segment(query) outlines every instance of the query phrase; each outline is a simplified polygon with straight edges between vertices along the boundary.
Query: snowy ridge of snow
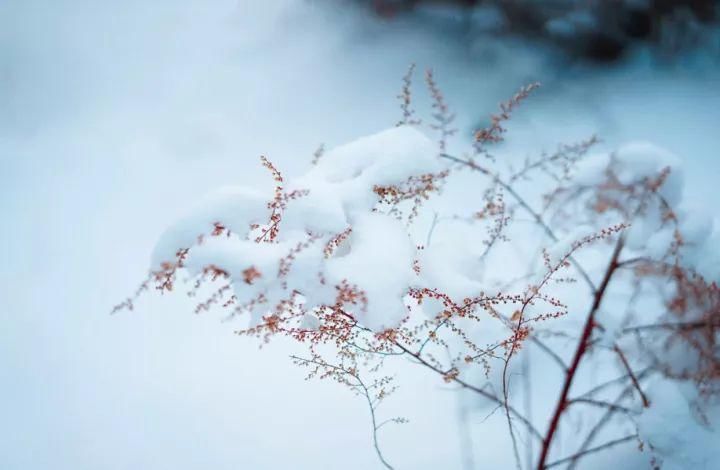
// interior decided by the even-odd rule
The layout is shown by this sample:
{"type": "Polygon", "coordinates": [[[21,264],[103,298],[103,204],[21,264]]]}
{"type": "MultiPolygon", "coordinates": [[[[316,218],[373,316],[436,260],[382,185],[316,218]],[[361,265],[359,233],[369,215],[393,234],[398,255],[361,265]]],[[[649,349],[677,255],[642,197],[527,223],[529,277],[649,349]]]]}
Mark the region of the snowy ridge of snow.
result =
{"type": "MultiPolygon", "coordinates": [[[[153,254],[152,265],[156,271],[164,263],[172,263],[179,249],[192,247],[184,264],[191,275],[199,275],[206,266],[219,266],[229,275],[237,301],[243,305],[262,295],[267,301],[251,316],[257,321],[273,306],[288,298],[293,291],[301,293],[306,309],[335,304],[336,286],[348,282],[366,295],[367,305],[354,307],[354,313],[363,324],[378,331],[395,326],[407,314],[406,295],[411,287],[438,289],[456,302],[477,295],[484,290],[483,269],[479,254],[484,245],[473,242],[472,235],[456,233],[449,240],[418,250],[407,227],[390,215],[374,210],[378,201],[375,187],[398,185],[416,176],[441,172],[443,168],[431,140],[415,127],[401,125],[329,150],[309,171],[285,184],[288,191],[302,190],[307,194],[288,202],[284,211],[277,240],[273,243],[256,243],[250,226],[268,224],[272,191],[259,191],[241,187],[223,188],[211,194],[162,235],[153,254]],[[216,222],[231,232],[228,236],[207,237],[216,222]],[[325,250],[333,238],[347,229],[352,229],[330,253],[325,250]],[[280,273],[280,264],[292,252],[293,256],[286,273],[280,273]],[[248,281],[246,270],[255,268],[260,275],[248,281]],[[422,268],[414,273],[413,262],[422,268]]],[[[611,154],[595,154],[581,162],[575,176],[579,184],[600,185],[610,169],[621,184],[630,184],[669,171],[659,192],[669,204],[678,204],[682,198],[683,177],[677,157],[649,143],[628,143],[611,154]]],[[[720,273],[717,256],[706,256],[713,232],[713,221],[695,212],[678,210],[677,220],[686,242],[681,249],[686,262],[712,278],[720,273]]],[[[626,236],[628,249],[657,258],[667,252],[674,240],[674,227],[663,222],[660,205],[651,203],[633,223],[626,236]]],[[[565,235],[546,252],[553,263],[571,249],[574,243],[593,233],[598,227],[580,225],[565,235]]],[[[431,301],[422,310],[436,307],[431,301]]]]}
{"type": "MultiPolygon", "coordinates": [[[[413,270],[416,249],[404,224],[389,215],[372,211],[378,200],[374,187],[399,185],[411,177],[442,171],[434,144],[418,130],[409,126],[400,126],[380,132],[329,151],[305,174],[287,184],[288,191],[306,190],[307,194],[289,202],[283,214],[277,243],[257,243],[251,235],[251,224],[267,224],[270,214],[268,203],[272,198],[271,190],[264,193],[244,188],[225,188],[209,196],[163,234],[153,254],[152,269],[157,270],[165,263],[173,263],[178,250],[192,247],[184,264],[191,275],[199,275],[206,266],[217,266],[229,274],[238,302],[243,304],[262,295],[267,300],[265,310],[288,298],[293,289],[302,294],[306,308],[335,304],[335,286],[347,281],[362,290],[367,298],[366,311],[354,311],[363,324],[375,330],[382,330],[393,326],[407,314],[404,298],[417,276],[413,270]],[[325,252],[326,243],[350,226],[353,231],[328,258],[325,252]],[[280,262],[309,237],[309,233],[316,239],[294,254],[289,272],[280,275],[280,262]],[[232,232],[227,236],[207,237],[217,222],[232,232]],[[248,282],[245,273],[252,266],[260,275],[248,282]]],[[[253,318],[259,320],[264,312],[255,312],[253,318]]]]}

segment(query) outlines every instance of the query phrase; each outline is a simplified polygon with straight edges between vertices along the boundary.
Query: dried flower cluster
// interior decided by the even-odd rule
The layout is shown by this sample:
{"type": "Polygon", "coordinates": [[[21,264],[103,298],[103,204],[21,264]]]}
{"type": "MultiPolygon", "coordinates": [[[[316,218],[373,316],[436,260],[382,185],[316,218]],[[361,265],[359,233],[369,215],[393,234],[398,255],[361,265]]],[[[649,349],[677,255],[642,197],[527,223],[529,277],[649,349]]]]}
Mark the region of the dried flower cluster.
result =
{"type": "MultiPolygon", "coordinates": [[[[251,316],[252,324],[236,333],[267,342],[280,335],[306,345],[308,355],[292,357],[295,363],[308,369],[308,378],[330,379],[347,386],[366,400],[372,416],[374,447],[384,467],[392,468],[380,449],[378,432],[386,423],[406,421],[401,417],[379,422],[377,408],[397,387],[383,371],[384,362],[400,357],[410,358],[445,381],[480,396],[504,411],[517,467],[550,468],[563,463],[573,467],[586,456],[633,440],[640,443],[655,464],[664,457],[639,431],[596,446],[594,441],[613,418],[623,417],[633,424],[635,416],[654,405],[644,386],[651,376],[694,384],[698,392],[694,405],[699,409],[720,391],[720,291],[716,283],[701,274],[695,253],[708,237],[684,234],[689,215],[678,212],[680,183],[662,151],[643,145],[627,146],[611,154],[586,155],[598,141],[595,137],[524,162],[519,170],[502,171],[493,157],[485,163],[446,153],[453,117],[431,71],[425,77],[433,102],[432,129],[438,133],[439,151],[419,136],[411,98],[413,66],[404,79],[400,96],[402,116],[397,128],[326,153],[316,152],[311,172],[287,186],[280,171],[264,156],[261,163],[270,171],[275,184],[272,194],[238,190],[213,201],[208,215],[190,217],[167,235],[150,277],[137,291],[135,298],[153,282],[160,291],[172,291],[179,272],[185,269],[194,281],[191,296],[209,289],[196,308],[198,314],[215,306],[251,316]],[[547,404],[550,420],[539,424],[515,403],[511,374],[520,356],[526,361],[538,357],[558,367],[562,377],[557,397],[547,404]],[[428,219],[420,203],[442,201],[443,188],[465,171],[476,173],[484,188],[460,210],[471,218],[453,213],[432,217],[425,241],[414,241],[428,219]],[[559,429],[580,408],[592,424],[570,456],[556,456],[553,445],[559,429]],[[623,375],[603,377],[600,384],[583,391],[582,369],[609,360],[620,366],[623,375]],[[463,243],[451,229],[445,242],[431,239],[432,232],[447,221],[461,221],[474,234],[472,243],[463,243]],[[533,248],[518,255],[512,241],[527,234],[530,220],[533,248]],[[522,196],[522,183],[529,181],[548,189],[535,200],[522,196]],[[206,226],[206,231],[187,235],[189,229],[206,226]]],[[[510,116],[538,85],[523,87],[492,116],[490,126],[475,132],[474,153],[490,156],[490,146],[502,142],[510,116]]],[[[133,297],[115,309],[133,308],[133,297]]]]}

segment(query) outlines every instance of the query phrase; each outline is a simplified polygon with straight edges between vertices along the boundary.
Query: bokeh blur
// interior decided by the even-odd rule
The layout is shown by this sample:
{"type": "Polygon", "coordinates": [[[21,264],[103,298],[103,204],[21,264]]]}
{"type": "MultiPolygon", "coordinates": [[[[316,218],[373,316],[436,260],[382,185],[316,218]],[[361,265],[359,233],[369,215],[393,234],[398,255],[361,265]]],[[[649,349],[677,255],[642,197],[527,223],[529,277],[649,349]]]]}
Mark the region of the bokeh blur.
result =
{"type": "MultiPolygon", "coordinates": [[[[303,381],[304,373],[286,359],[293,346],[281,343],[264,346],[232,334],[240,323],[224,323],[220,314],[193,315],[191,301],[180,296],[146,295],[134,311],[110,316],[111,307],[132,292],[147,273],[149,255],[159,234],[189,203],[217,185],[266,181],[258,156],[267,154],[288,176],[304,170],[320,142],[329,147],[393,125],[400,115],[396,97],[408,64],[431,69],[456,113],[461,144],[520,85],[539,80],[544,86],[512,122],[503,153],[525,156],[597,133],[608,149],[628,139],[650,140],[671,150],[685,160],[689,200],[701,210],[717,214],[720,137],[717,127],[720,104],[720,37],[715,27],[716,1],[605,2],[603,7],[581,9],[569,1],[428,2],[284,0],[125,0],[0,0],[0,417],[0,468],[11,470],[60,469],[164,469],[377,468],[363,403],[335,384],[303,381]]],[[[402,469],[462,468],[462,425],[483,420],[489,411],[458,400],[448,386],[416,369],[402,370],[401,390],[388,404],[388,412],[408,417],[411,423],[389,429],[383,436],[387,455],[402,469]]],[[[491,436],[479,436],[475,459],[494,469],[507,449],[493,445],[491,436]]],[[[427,97],[418,95],[419,106],[427,108],[427,97]]]]}

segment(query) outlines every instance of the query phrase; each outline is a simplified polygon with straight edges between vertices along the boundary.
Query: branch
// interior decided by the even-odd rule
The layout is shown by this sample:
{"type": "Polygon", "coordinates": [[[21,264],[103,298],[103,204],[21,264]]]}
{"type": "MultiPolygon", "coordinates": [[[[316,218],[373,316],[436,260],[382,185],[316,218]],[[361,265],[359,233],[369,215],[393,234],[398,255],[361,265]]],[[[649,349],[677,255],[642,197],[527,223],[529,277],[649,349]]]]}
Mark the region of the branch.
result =
{"type": "Polygon", "coordinates": [[[380,449],[378,439],[378,431],[383,425],[392,420],[387,420],[379,424],[377,424],[375,410],[376,406],[373,402],[369,388],[364,383],[357,373],[340,366],[335,365],[322,361],[311,359],[303,358],[296,356],[290,355],[293,360],[308,364],[314,364],[320,367],[331,369],[337,373],[347,375],[351,377],[356,381],[355,388],[360,390],[360,392],[366,399],[370,413],[373,430],[373,444],[377,455],[383,466],[389,470],[395,470],[385,459],[380,449]]]}
{"type": "Polygon", "coordinates": [[[584,456],[601,451],[632,440],[638,438],[637,433],[613,440],[595,447],[555,461],[548,464],[544,467],[546,469],[574,461],[584,456]]]}
{"type": "Polygon", "coordinates": [[[628,374],[631,379],[633,385],[638,392],[641,398],[644,407],[646,408],[650,405],[649,401],[647,397],[641,388],[637,378],[633,372],[629,364],[625,355],[619,347],[616,344],[613,349],[617,353],[620,358],[622,363],[628,374]]]}
{"type": "MultiPolygon", "coordinates": [[[[591,397],[599,391],[609,387],[616,384],[621,383],[630,378],[631,377],[627,374],[620,377],[615,378],[600,384],[594,387],[588,391],[579,396],[578,398],[586,398],[591,397]]],[[[650,369],[646,368],[636,375],[639,377],[644,377],[648,373],[650,369]]]]}
{"type": "MultiPolygon", "coordinates": [[[[488,169],[477,164],[471,160],[466,160],[447,154],[441,154],[440,157],[459,163],[492,178],[498,184],[510,194],[516,201],[534,220],[543,230],[549,238],[556,242],[559,240],[547,223],[543,219],[541,215],[532,208],[522,196],[518,194],[512,186],[500,178],[499,175],[493,173],[488,169]]],[[[596,292],[596,287],[587,273],[577,261],[571,256],[569,260],[580,274],[583,279],[593,292],[596,292]]]]}
{"type": "MultiPolygon", "coordinates": [[[[574,456],[567,470],[574,470],[579,460],[584,454],[590,444],[605,424],[607,424],[616,411],[610,407],[590,431],[580,447],[579,451],[574,456]]],[[[617,405],[629,394],[633,391],[633,385],[628,385],[617,397],[613,403],[617,405]]],[[[637,374],[638,380],[642,380],[643,379],[652,372],[652,369],[648,368],[637,374]]]]}
{"type": "Polygon", "coordinates": [[[581,404],[586,404],[604,408],[610,410],[622,412],[628,414],[638,414],[639,412],[623,406],[601,400],[597,400],[589,398],[577,398],[568,400],[567,405],[568,406],[576,403],[581,404]]]}
{"type": "Polygon", "coordinates": [[[590,338],[595,325],[595,317],[611,279],[618,266],[617,263],[624,244],[624,237],[621,236],[616,245],[609,264],[601,283],[599,287],[595,293],[593,303],[587,316],[583,331],[571,363],[567,372],[565,381],[562,387],[560,396],[558,400],[544,439],[538,464],[538,470],[544,470],[553,439],[559,426],[560,419],[567,406],[569,393],[581,361],[587,351],[590,338]]]}
{"type": "MultiPolygon", "coordinates": [[[[633,326],[634,327],[627,327],[621,330],[621,333],[629,333],[649,330],[666,329],[684,331],[691,331],[697,329],[707,328],[709,326],[715,326],[706,320],[701,321],[687,322],[669,322],[653,324],[633,326]]],[[[720,321],[718,325],[720,327],[720,321]]]]}
{"type": "MultiPolygon", "coordinates": [[[[444,371],[425,360],[420,354],[415,353],[397,341],[395,345],[417,360],[420,364],[433,371],[445,378],[468,390],[472,391],[497,404],[503,407],[503,401],[493,394],[481,388],[468,383],[456,376],[450,376],[444,371]]],[[[532,436],[541,441],[543,438],[539,431],[534,427],[532,423],[512,406],[508,406],[508,412],[524,424],[532,435],[532,436]]]]}

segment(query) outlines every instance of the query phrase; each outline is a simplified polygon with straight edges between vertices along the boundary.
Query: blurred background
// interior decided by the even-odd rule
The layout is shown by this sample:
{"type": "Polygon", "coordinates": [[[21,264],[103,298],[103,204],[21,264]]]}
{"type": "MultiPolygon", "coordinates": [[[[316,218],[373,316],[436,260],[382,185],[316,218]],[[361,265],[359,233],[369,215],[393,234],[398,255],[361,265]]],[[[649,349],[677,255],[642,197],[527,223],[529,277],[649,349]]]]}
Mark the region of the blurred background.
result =
{"type": "Polygon", "coordinates": [[[713,44],[707,32],[718,20],[717,1],[711,0],[459,0],[357,0],[362,4],[371,4],[374,12],[379,16],[390,19],[407,14],[424,15],[429,18],[436,17],[442,12],[458,18],[469,41],[484,33],[507,37],[512,36],[546,43],[572,59],[610,63],[618,61],[641,45],[651,45],[655,52],[670,57],[681,52],[713,44]]]}
{"type": "MultiPolygon", "coordinates": [[[[484,124],[499,102],[526,83],[539,80],[544,86],[515,117],[501,153],[521,158],[596,134],[607,149],[630,139],[652,140],[684,158],[688,200],[700,210],[717,214],[720,136],[717,130],[720,101],[720,35],[717,28],[718,2],[707,0],[544,1],[298,0],[49,1],[0,0],[0,417],[0,469],[162,469],[377,468],[367,413],[361,401],[334,383],[308,382],[287,357],[294,346],[275,342],[258,351],[258,343],[232,334],[245,322],[223,323],[220,314],[193,315],[193,302],[183,296],[145,295],[135,311],[109,316],[111,307],[132,293],[147,271],[149,255],[160,232],[200,195],[220,185],[266,181],[258,156],[267,154],[288,177],[305,170],[320,142],[329,147],[394,125],[401,115],[396,98],[408,64],[416,63],[420,72],[430,66],[457,116],[458,144],[468,143],[473,129],[484,124]]],[[[486,417],[488,409],[460,399],[445,385],[410,366],[398,365],[400,391],[384,405],[387,416],[404,415],[411,423],[382,430],[384,454],[400,468],[462,468],[470,459],[495,469],[508,453],[507,443],[487,431],[499,416],[486,417]]],[[[424,93],[416,94],[421,114],[430,107],[424,93]]]]}

